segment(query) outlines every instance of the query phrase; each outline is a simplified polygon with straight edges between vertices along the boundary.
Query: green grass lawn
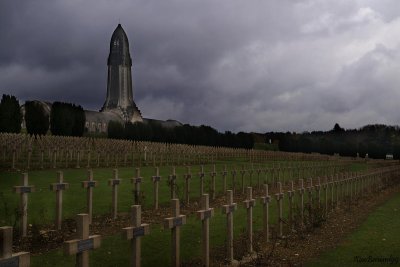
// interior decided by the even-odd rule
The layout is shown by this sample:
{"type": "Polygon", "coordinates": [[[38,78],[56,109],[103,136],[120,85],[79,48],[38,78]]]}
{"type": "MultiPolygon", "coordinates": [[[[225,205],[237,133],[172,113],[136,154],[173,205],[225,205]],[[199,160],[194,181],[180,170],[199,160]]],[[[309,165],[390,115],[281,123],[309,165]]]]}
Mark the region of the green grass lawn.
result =
{"type": "MultiPolygon", "coordinates": [[[[57,180],[57,169],[52,170],[40,170],[28,172],[29,176],[29,184],[36,186],[36,192],[29,194],[28,211],[28,222],[32,224],[47,224],[53,222],[55,211],[55,193],[49,190],[49,186],[57,180]]],[[[86,190],[82,188],[81,181],[87,180],[87,169],[65,169],[64,174],[64,181],[70,184],[70,189],[63,192],[63,218],[72,218],[79,213],[86,212],[86,190]]],[[[13,186],[21,185],[21,172],[0,172],[0,225],[13,225],[15,221],[15,216],[19,203],[19,195],[12,192],[13,186]]],[[[93,214],[97,215],[111,212],[112,189],[106,182],[113,177],[113,169],[93,169],[94,180],[98,181],[98,186],[93,191],[93,214]]],[[[128,212],[134,200],[133,191],[133,186],[129,180],[135,176],[135,168],[119,168],[119,176],[122,180],[119,187],[118,206],[119,212],[128,212]]],[[[155,175],[155,169],[151,167],[141,167],[141,174],[143,180],[141,186],[144,198],[142,202],[143,209],[149,209],[153,207],[153,184],[150,177],[155,175]]],[[[246,168],[250,168],[249,164],[245,162],[219,162],[216,166],[217,171],[216,184],[217,194],[223,194],[221,172],[226,164],[228,169],[227,182],[227,187],[231,189],[231,182],[232,176],[230,171],[235,167],[240,171],[242,164],[246,168]]],[[[170,190],[167,184],[168,177],[172,172],[172,166],[162,166],[159,171],[162,178],[159,188],[159,205],[169,206],[170,190]]],[[[191,171],[192,175],[190,196],[192,200],[199,199],[199,182],[198,174],[201,166],[192,166],[191,171]]],[[[186,167],[176,167],[177,177],[177,192],[178,198],[183,199],[184,182],[183,175],[186,171],[186,167]]],[[[205,165],[203,169],[206,173],[205,182],[205,192],[209,192],[211,187],[209,174],[212,170],[212,165],[205,165]]],[[[241,190],[241,176],[238,170],[236,177],[236,188],[241,190]]],[[[348,167],[352,170],[366,168],[365,164],[355,164],[348,167]]],[[[253,185],[257,185],[257,175],[254,171],[252,180],[253,185]]],[[[261,167],[269,167],[278,162],[269,162],[261,167]]],[[[245,177],[246,186],[250,184],[248,173],[245,177]]],[[[260,176],[262,182],[266,177],[263,171],[260,176]]],[[[290,180],[287,171],[283,180],[290,180]]],[[[255,164],[254,168],[259,167],[255,164]]]]}
{"type": "MultiPolygon", "coordinates": [[[[55,193],[49,190],[49,184],[56,182],[56,170],[29,171],[29,184],[36,186],[36,192],[29,194],[28,215],[28,220],[30,224],[40,225],[52,223],[55,212],[55,193]]],[[[165,266],[170,264],[170,230],[164,230],[160,224],[152,224],[150,235],[143,238],[142,249],[143,266],[165,266]]],[[[81,187],[81,181],[87,180],[87,171],[83,169],[64,169],[64,181],[70,183],[70,190],[64,191],[63,210],[63,218],[75,218],[76,214],[86,211],[86,190],[81,187]]],[[[129,242],[121,239],[121,235],[102,237],[102,247],[91,253],[91,266],[129,266],[129,242]]],[[[21,183],[21,172],[0,172],[0,225],[12,225],[15,221],[15,210],[18,209],[19,196],[12,192],[12,187],[21,183]]],[[[182,261],[200,257],[200,250],[201,222],[193,215],[188,215],[188,224],[181,228],[181,255],[182,261]]],[[[111,187],[107,185],[107,180],[112,178],[113,169],[93,169],[93,178],[98,181],[98,187],[94,188],[93,205],[94,216],[111,212],[111,187]]],[[[133,186],[129,179],[135,176],[135,168],[119,168],[119,176],[122,180],[119,190],[118,208],[120,212],[128,212],[133,202],[133,186]]],[[[63,256],[62,250],[55,250],[45,254],[32,256],[32,266],[73,266],[74,257],[63,256]]],[[[210,237],[211,247],[220,246],[224,244],[226,236],[226,220],[225,215],[221,214],[221,208],[216,206],[215,215],[211,220],[210,227],[210,237]]],[[[144,193],[143,209],[153,209],[153,184],[150,177],[155,175],[155,169],[151,167],[141,167],[141,174],[143,180],[141,189],[144,193]]],[[[246,169],[251,167],[247,162],[235,161],[217,162],[217,171],[216,186],[218,194],[223,194],[221,172],[225,164],[228,168],[227,185],[231,189],[231,169],[235,166],[239,171],[244,163],[246,169]]],[[[159,189],[161,206],[169,206],[169,188],[166,181],[168,176],[172,171],[172,167],[160,167],[160,174],[162,178],[159,189]]],[[[243,233],[246,226],[246,211],[240,201],[238,205],[239,209],[234,214],[234,228],[236,237],[243,233]]],[[[199,198],[199,181],[198,174],[201,166],[192,166],[191,193],[191,202],[199,198]]],[[[262,230],[262,207],[258,199],[254,212],[254,230],[262,230]]],[[[184,183],[183,174],[186,173],[186,167],[177,167],[178,198],[183,199],[183,187],[184,183]]],[[[275,224],[277,212],[276,202],[273,197],[270,206],[270,223],[275,224]]],[[[205,165],[205,192],[209,192],[210,186],[209,182],[212,165],[205,165]]],[[[361,162],[349,166],[349,170],[354,171],[365,170],[367,166],[361,162]]],[[[238,171],[236,179],[236,188],[241,191],[241,176],[238,171]]],[[[275,161],[262,164],[263,168],[279,163],[275,161]]],[[[257,184],[257,173],[253,172],[253,185],[257,184]]],[[[287,198],[285,198],[284,213],[287,217],[287,198]]],[[[245,184],[249,186],[249,178],[246,173],[245,184]]],[[[286,171],[285,180],[291,180],[286,171]]],[[[261,173],[261,182],[266,177],[261,173]]],[[[253,167],[258,168],[259,164],[253,167]]]]}
{"type": "Polygon", "coordinates": [[[400,266],[400,194],[398,193],[392,198],[369,215],[366,221],[354,232],[349,236],[336,248],[324,254],[317,259],[307,264],[306,266],[322,266],[326,267],[331,266],[400,266]]]}

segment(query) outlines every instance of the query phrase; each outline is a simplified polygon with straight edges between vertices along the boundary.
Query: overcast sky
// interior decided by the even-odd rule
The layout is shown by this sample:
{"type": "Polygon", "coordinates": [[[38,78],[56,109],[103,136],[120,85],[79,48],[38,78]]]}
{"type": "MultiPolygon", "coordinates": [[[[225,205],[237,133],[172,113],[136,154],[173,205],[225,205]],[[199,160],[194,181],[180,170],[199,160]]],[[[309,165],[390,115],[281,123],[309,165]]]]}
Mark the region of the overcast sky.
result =
{"type": "Polygon", "coordinates": [[[107,67],[106,63],[111,35],[120,21],[129,38],[133,65],[132,69],[134,98],[144,117],[159,119],[175,119],[184,123],[209,125],[221,131],[295,131],[330,130],[337,121],[343,128],[355,128],[374,123],[399,125],[400,119],[400,0],[278,0],[136,0],[0,0],[0,94],[13,94],[23,101],[36,99],[40,100],[74,102],[88,109],[99,110],[104,103],[106,92],[107,67]]]}

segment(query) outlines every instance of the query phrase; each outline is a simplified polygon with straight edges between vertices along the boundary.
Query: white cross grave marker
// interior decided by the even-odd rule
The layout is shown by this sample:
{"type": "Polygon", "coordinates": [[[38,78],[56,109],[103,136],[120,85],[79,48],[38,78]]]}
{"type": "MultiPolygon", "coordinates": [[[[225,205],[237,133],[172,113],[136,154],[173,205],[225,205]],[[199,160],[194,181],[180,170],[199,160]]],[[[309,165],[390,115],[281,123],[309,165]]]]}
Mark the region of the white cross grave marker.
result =
{"type": "Polygon", "coordinates": [[[127,240],[131,240],[132,251],[131,254],[132,258],[131,259],[131,266],[140,267],[141,263],[141,237],[149,234],[150,230],[149,224],[141,224],[141,205],[132,205],[131,208],[131,216],[132,226],[123,228],[123,237],[127,240]]]}
{"type": "Polygon", "coordinates": [[[56,214],[55,225],[57,230],[61,230],[62,220],[62,209],[63,195],[63,191],[69,189],[69,183],[64,183],[63,180],[63,173],[64,172],[61,171],[57,172],[58,178],[58,183],[54,183],[50,185],[50,190],[55,191],[56,193],[56,214]]]}
{"type": "Polygon", "coordinates": [[[248,252],[251,253],[253,252],[253,208],[255,205],[255,199],[253,199],[252,192],[252,187],[247,187],[246,192],[247,190],[247,199],[244,201],[245,207],[247,211],[247,226],[248,234],[247,232],[248,240],[248,252]]]}
{"type": "Polygon", "coordinates": [[[152,176],[153,185],[154,195],[154,206],[156,210],[158,209],[159,201],[158,199],[159,195],[158,193],[159,189],[159,183],[161,179],[161,176],[159,174],[159,167],[156,167],[156,175],[154,176],[152,176]]]}
{"type": "Polygon", "coordinates": [[[27,235],[27,221],[28,217],[27,213],[28,207],[28,193],[35,192],[35,187],[33,186],[28,185],[28,174],[23,172],[22,177],[22,181],[23,185],[21,186],[14,186],[14,192],[20,194],[20,202],[21,222],[21,236],[24,237],[27,235]]]}
{"type": "Polygon", "coordinates": [[[89,216],[89,224],[93,223],[92,222],[92,218],[93,202],[93,188],[97,186],[97,181],[93,181],[93,174],[92,170],[88,170],[88,180],[82,182],[82,187],[87,189],[87,212],[89,216]]]}
{"type": "Polygon", "coordinates": [[[113,171],[113,179],[109,179],[108,184],[110,186],[112,186],[112,213],[113,219],[115,219],[117,218],[118,208],[118,187],[121,182],[121,179],[118,178],[118,171],[119,170],[115,169],[113,171]]]}
{"type": "Polygon", "coordinates": [[[0,227],[0,267],[30,267],[30,252],[21,252],[13,254],[12,251],[13,236],[13,232],[12,227],[8,226],[3,226],[5,227],[0,227]]]}
{"type": "Polygon", "coordinates": [[[101,235],[95,235],[89,236],[89,227],[90,219],[88,214],[77,214],[77,239],[72,240],[64,242],[64,255],[76,255],[76,266],[81,267],[89,267],[89,250],[95,249],[100,247],[101,241],[101,235]]]}
{"type": "Polygon", "coordinates": [[[164,221],[164,229],[171,229],[171,245],[172,249],[171,253],[171,258],[172,266],[179,267],[180,265],[180,227],[185,224],[186,224],[186,215],[180,215],[180,204],[178,199],[173,199],[171,200],[172,210],[173,214],[172,212],[173,217],[165,218],[164,221]]]}
{"type": "Polygon", "coordinates": [[[140,168],[136,168],[136,176],[135,178],[131,178],[131,183],[135,184],[134,185],[134,203],[137,205],[139,205],[141,201],[140,200],[140,194],[142,178],[140,175],[140,168]]]}
{"type": "Polygon", "coordinates": [[[266,241],[269,242],[269,210],[270,196],[268,193],[268,184],[264,184],[264,189],[265,195],[261,197],[261,202],[263,206],[263,227],[266,234],[266,241]]]}
{"type": "Polygon", "coordinates": [[[203,266],[209,266],[210,262],[209,253],[210,249],[209,240],[209,220],[214,214],[214,209],[209,207],[209,198],[208,194],[204,194],[202,197],[201,208],[203,209],[199,211],[197,211],[198,217],[202,222],[202,246],[203,266]]]}
{"type": "Polygon", "coordinates": [[[278,215],[279,233],[279,237],[282,237],[283,235],[283,200],[284,194],[282,191],[282,186],[281,182],[279,182],[277,183],[279,191],[278,192],[275,196],[278,203],[278,215]]]}
{"type": "Polygon", "coordinates": [[[233,202],[233,191],[231,190],[227,190],[227,199],[228,203],[227,205],[223,205],[222,212],[227,215],[227,260],[232,263],[234,259],[233,254],[233,213],[237,208],[237,204],[233,202]]]}

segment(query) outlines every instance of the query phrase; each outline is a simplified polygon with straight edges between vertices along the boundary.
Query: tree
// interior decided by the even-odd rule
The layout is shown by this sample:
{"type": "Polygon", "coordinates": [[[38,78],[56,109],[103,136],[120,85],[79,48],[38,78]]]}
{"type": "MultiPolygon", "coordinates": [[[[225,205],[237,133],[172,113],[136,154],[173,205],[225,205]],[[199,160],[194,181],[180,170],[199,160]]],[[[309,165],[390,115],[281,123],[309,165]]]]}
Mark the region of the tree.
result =
{"type": "Polygon", "coordinates": [[[337,133],[342,132],[346,131],[345,130],[343,127],[342,129],[338,123],[335,123],[334,127],[332,131],[337,133]]]}
{"type": "Polygon", "coordinates": [[[107,134],[108,132],[108,138],[122,139],[124,136],[124,126],[120,123],[116,121],[110,121],[108,125],[107,134]]]}
{"type": "Polygon", "coordinates": [[[86,119],[85,113],[82,107],[80,106],[78,106],[72,105],[72,111],[74,115],[74,120],[72,128],[72,136],[82,136],[84,132],[86,119]]]}
{"type": "Polygon", "coordinates": [[[50,117],[51,131],[53,135],[76,136],[82,136],[84,132],[84,128],[86,117],[85,119],[85,114],[83,108],[70,103],[54,102],[52,106],[50,117]]]}
{"type": "Polygon", "coordinates": [[[39,103],[35,101],[26,101],[25,104],[25,122],[27,131],[29,134],[44,135],[46,134],[49,128],[49,116],[45,111],[42,105],[39,103]]]}
{"type": "Polygon", "coordinates": [[[3,95],[0,104],[0,132],[18,133],[21,131],[22,115],[19,103],[15,96],[7,95],[3,95]]]}

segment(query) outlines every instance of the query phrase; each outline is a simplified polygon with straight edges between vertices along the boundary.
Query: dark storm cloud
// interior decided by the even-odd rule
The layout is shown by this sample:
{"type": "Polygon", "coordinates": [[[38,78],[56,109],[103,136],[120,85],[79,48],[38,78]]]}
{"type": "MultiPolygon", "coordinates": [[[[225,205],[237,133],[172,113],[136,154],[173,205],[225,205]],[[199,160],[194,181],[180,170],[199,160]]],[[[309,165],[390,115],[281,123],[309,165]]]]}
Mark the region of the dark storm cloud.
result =
{"type": "Polygon", "coordinates": [[[134,1],[84,0],[43,0],[29,1],[17,0],[0,2],[0,93],[12,93],[22,100],[35,99],[69,101],[78,103],[89,109],[99,109],[103,103],[106,91],[106,62],[111,34],[120,20],[128,36],[133,63],[134,94],[136,102],[145,117],[164,119],[172,118],[188,123],[210,125],[220,130],[247,131],[281,131],[328,130],[337,122],[346,127],[358,127],[368,123],[383,123],[398,124],[400,120],[396,105],[400,97],[397,87],[399,83],[400,42],[398,10],[400,6],[396,0],[363,0],[352,1],[300,0],[250,1],[138,0],[134,1]]]}

